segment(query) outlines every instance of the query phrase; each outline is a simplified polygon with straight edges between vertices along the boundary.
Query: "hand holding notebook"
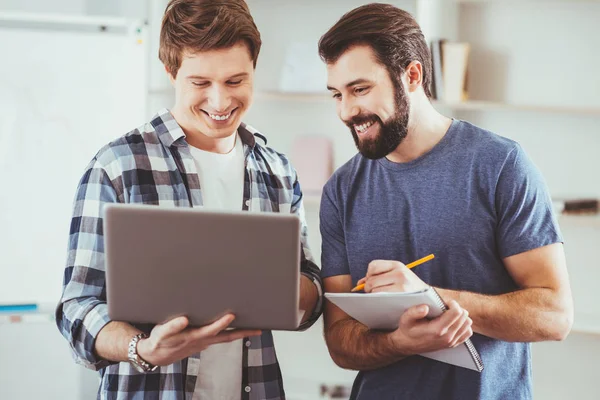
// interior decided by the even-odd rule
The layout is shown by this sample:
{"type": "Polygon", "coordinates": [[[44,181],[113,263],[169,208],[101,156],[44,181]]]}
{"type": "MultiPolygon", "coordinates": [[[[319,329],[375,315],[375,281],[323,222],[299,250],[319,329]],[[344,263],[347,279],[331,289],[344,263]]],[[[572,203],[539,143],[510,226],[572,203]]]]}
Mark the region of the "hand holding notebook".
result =
{"type": "MultiPolygon", "coordinates": [[[[398,328],[400,319],[406,310],[414,306],[424,304],[429,307],[428,318],[435,318],[440,316],[447,308],[443,301],[433,288],[429,287],[423,290],[415,292],[387,292],[360,294],[350,293],[325,293],[326,297],[350,316],[372,329],[393,330],[398,328]]],[[[480,356],[471,341],[467,339],[464,343],[455,347],[419,354],[425,357],[481,372],[484,368],[480,356]]]]}

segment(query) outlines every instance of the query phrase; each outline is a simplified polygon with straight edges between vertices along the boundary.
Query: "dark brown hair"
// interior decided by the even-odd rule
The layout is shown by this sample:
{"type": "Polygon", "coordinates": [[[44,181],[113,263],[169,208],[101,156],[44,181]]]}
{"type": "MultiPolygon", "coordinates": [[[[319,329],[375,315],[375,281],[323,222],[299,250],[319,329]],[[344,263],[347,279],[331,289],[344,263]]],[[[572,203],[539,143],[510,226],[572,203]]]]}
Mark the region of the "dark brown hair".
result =
{"type": "Polygon", "coordinates": [[[160,35],[159,58],[174,78],[180,67],[184,51],[196,52],[229,48],[241,41],[246,43],[255,68],[262,43],[259,32],[244,0],[171,0],[168,4],[163,18],[160,35]]]}
{"type": "Polygon", "coordinates": [[[423,74],[422,81],[422,86],[427,97],[431,98],[431,54],[419,25],[409,13],[389,4],[372,3],[358,7],[342,16],[340,20],[322,36],[319,42],[319,55],[327,63],[334,63],[346,51],[355,45],[367,45],[372,48],[379,63],[387,69],[396,88],[401,87],[400,75],[412,61],[419,61],[422,65],[423,74]]]}

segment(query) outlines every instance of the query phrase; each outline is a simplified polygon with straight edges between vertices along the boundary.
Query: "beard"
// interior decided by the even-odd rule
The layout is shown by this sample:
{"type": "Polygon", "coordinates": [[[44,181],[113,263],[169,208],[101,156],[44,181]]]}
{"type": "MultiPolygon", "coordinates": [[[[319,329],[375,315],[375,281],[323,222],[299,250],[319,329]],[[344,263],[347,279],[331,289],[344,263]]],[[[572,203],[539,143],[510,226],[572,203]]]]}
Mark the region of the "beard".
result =
{"type": "Polygon", "coordinates": [[[366,157],[373,160],[380,159],[386,156],[396,149],[408,134],[408,121],[410,108],[407,97],[402,87],[395,84],[395,105],[396,113],[384,123],[376,114],[360,114],[345,122],[350,129],[355,142],[356,147],[361,154],[366,157]],[[360,138],[353,125],[360,125],[371,121],[379,125],[379,131],[375,137],[365,138],[360,138]]]}

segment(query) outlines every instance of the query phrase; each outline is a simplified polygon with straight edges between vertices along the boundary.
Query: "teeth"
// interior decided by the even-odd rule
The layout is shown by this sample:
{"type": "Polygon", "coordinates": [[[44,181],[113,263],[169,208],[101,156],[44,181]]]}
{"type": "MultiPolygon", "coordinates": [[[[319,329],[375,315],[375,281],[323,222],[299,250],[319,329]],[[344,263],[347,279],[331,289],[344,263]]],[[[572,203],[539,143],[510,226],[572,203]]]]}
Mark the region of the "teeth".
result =
{"type": "Polygon", "coordinates": [[[365,131],[374,123],[373,121],[369,121],[369,122],[359,125],[354,125],[355,129],[359,132],[361,133],[365,131]]]}
{"type": "Polygon", "coordinates": [[[227,120],[230,117],[231,113],[230,111],[230,113],[226,115],[222,115],[208,114],[209,115],[211,119],[221,121],[227,120]]]}

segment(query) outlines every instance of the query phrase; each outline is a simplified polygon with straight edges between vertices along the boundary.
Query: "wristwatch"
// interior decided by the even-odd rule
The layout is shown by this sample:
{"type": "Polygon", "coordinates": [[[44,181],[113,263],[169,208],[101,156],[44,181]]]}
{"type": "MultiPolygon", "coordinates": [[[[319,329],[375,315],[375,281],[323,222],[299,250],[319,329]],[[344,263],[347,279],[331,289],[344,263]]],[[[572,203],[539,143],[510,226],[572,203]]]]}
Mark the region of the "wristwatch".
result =
{"type": "Polygon", "coordinates": [[[137,343],[142,339],[148,338],[148,335],[142,332],[134,336],[129,343],[128,352],[128,358],[129,362],[134,368],[137,372],[143,373],[150,372],[156,370],[158,366],[152,365],[144,360],[138,355],[137,350],[137,343]]]}

